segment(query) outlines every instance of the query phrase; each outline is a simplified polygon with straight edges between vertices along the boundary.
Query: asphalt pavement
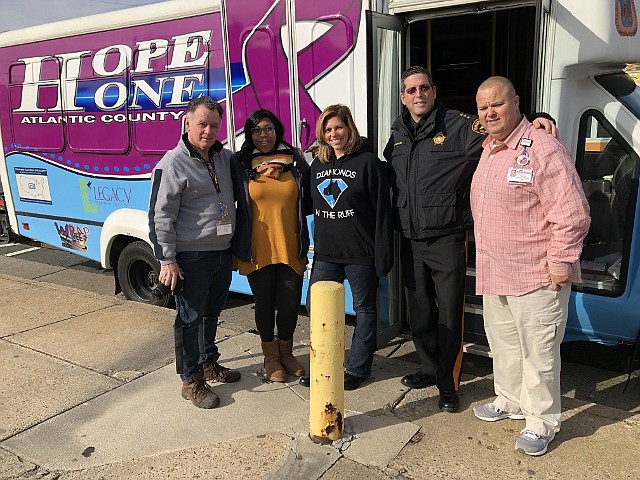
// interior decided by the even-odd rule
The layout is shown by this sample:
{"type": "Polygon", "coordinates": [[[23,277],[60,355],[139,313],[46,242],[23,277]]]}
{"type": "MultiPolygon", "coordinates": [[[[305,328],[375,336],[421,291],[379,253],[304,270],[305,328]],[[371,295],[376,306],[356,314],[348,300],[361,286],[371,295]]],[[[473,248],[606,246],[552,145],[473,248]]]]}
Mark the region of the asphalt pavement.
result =
{"type": "MultiPolygon", "coordinates": [[[[345,435],[329,447],[315,444],[308,439],[309,390],[293,381],[283,384],[264,382],[261,375],[262,356],[259,337],[253,333],[252,304],[242,297],[231,298],[221,316],[218,337],[222,363],[241,372],[242,380],[233,384],[212,384],[222,405],[212,410],[199,410],[180,397],[180,382],[173,362],[172,311],[42,280],[49,275],[65,275],[53,265],[46,274],[43,265],[0,255],[0,451],[0,478],[91,479],[153,478],[332,479],[446,479],[599,479],[640,478],[640,375],[635,371],[625,395],[620,396],[627,375],[563,361],[563,425],[546,455],[535,458],[516,453],[514,444],[523,421],[481,422],[473,417],[472,406],[493,399],[490,359],[467,354],[464,362],[460,412],[453,415],[439,411],[435,386],[415,391],[400,385],[401,376],[418,368],[412,342],[398,339],[376,353],[372,378],[355,391],[345,392],[345,435]]],[[[293,351],[308,368],[309,319],[300,315],[293,351]]],[[[352,328],[347,328],[344,341],[348,347],[352,328]]]]}

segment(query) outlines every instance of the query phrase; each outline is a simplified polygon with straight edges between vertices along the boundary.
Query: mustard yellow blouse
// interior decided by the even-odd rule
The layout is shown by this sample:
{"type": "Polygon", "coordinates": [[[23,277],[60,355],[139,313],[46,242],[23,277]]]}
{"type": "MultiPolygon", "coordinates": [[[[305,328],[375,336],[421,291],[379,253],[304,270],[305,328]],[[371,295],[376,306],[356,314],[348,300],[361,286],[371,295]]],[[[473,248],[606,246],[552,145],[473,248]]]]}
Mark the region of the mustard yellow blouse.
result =
{"type": "Polygon", "coordinates": [[[298,189],[293,175],[289,170],[282,173],[278,179],[259,174],[253,179],[249,181],[249,191],[252,219],[251,245],[253,264],[237,260],[240,274],[245,275],[265,266],[280,263],[288,265],[300,275],[304,273],[307,261],[306,256],[300,260],[299,256],[300,244],[298,218],[298,189]]]}

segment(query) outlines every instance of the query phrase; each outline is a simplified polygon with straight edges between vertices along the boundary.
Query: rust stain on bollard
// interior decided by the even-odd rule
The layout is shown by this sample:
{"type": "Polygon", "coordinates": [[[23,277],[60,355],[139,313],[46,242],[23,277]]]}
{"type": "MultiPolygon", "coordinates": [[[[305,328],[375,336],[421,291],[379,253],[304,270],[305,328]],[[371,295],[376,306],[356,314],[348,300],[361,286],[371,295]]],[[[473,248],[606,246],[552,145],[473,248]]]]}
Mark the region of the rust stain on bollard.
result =
{"type": "Polygon", "coordinates": [[[321,416],[326,426],[320,429],[321,436],[312,436],[312,440],[318,443],[328,444],[333,441],[328,437],[335,431],[342,432],[343,426],[343,417],[342,412],[338,411],[333,404],[330,403],[325,406],[321,416]]]}
{"type": "Polygon", "coordinates": [[[327,425],[323,430],[329,436],[336,428],[340,431],[342,431],[342,413],[336,410],[336,408],[331,404],[327,404],[323,413],[324,418],[327,425]]]}

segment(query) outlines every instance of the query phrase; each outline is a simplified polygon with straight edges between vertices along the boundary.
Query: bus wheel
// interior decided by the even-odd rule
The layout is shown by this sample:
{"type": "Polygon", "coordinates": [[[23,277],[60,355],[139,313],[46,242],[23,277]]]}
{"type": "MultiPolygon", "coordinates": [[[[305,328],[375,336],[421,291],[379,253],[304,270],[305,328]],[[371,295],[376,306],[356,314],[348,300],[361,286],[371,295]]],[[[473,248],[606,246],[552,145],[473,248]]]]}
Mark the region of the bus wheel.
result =
{"type": "Polygon", "coordinates": [[[118,279],[123,292],[127,299],[144,303],[162,306],[168,306],[173,298],[169,295],[160,299],[156,298],[151,292],[152,288],[156,281],[159,270],[159,263],[153,255],[151,249],[147,243],[143,241],[134,241],[126,246],[122,251],[118,260],[117,271],[118,279]]]}

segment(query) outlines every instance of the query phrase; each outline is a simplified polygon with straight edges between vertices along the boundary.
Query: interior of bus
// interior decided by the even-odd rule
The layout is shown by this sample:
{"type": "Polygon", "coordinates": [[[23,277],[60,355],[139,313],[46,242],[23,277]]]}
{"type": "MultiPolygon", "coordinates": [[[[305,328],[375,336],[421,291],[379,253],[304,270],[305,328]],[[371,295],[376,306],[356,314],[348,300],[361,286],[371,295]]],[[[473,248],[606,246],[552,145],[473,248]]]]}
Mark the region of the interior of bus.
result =
{"type": "Polygon", "coordinates": [[[410,23],[408,29],[410,65],[424,65],[431,70],[438,95],[447,107],[470,113],[476,113],[475,95],[478,85],[491,75],[501,75],[510,79],[519,95],[523,112],[530,112],[532,101],[532,84],[535,49],[535,7],[523,7],[476,14],[469,14],[421,20],[410,23]]]}

